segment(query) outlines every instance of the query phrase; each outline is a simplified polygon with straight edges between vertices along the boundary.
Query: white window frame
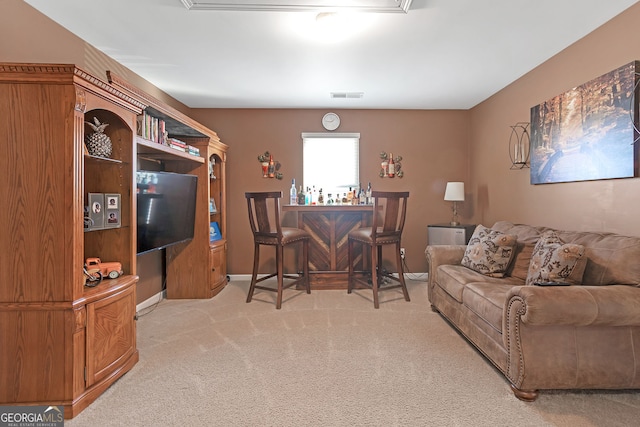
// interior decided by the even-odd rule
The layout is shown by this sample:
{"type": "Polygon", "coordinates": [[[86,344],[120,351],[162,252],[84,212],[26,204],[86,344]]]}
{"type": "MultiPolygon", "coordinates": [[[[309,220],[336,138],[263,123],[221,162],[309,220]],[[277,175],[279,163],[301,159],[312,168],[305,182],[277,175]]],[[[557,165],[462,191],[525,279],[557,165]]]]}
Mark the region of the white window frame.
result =
{"type": "Polygon", "coordinates": [[[319,133],[303,132],[302,136],[303,148],[303,181],[304,189],[315,186],[318,191],[321,187],[326,198],[328,194],[346,193],[350,188],[357,188],[359,184],[359,151],[360,133],[319,133]],[[309,151],[309,144],[320,143],[309,151]],[[344,147],[339,144],[352,144],[344,147]]]}

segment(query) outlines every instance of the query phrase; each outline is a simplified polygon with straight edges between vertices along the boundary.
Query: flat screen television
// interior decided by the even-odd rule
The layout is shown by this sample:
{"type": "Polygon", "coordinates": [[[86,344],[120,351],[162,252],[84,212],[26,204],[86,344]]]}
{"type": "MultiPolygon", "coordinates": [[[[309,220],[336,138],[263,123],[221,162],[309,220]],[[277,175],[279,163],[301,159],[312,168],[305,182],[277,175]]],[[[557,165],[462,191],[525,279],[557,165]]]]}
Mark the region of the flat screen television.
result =
{"type": "Polygon", "coordinates": [[[197,181],[197,176],[193,175],[167,172],[149,171],[136,171],[137,189],[137,253],[140,254],[165,248],[172,245],[193,239],[194,233],[197,181]]]}

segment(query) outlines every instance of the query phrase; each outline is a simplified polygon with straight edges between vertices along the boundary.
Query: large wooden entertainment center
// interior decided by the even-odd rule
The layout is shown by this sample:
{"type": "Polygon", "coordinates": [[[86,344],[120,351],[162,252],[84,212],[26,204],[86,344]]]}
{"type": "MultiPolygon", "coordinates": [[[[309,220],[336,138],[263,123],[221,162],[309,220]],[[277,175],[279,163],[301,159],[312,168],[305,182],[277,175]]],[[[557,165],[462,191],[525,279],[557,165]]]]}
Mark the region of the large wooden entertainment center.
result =
{"type": "Polygon", "coordinates": [[[144,103],[147,113],[154,117],[164,120],[169,135],[200,149],[200,157],[193,156],[136,136],[138,163],[142,169],[152,169],[172,172],[192,174],[198,176],[198,189],[194,239],[187,244],[182,244],[166,249],[166,298],[211,298],[222,290],[227,283],[226,260],[227,249],[226,230],[226,158],[227,146],[220,141],[216,133],[187,116],[137,88],[112,72],[107,72],[109,83],[144,103]],[[211,242],[209,238],[209,225],[214,221],[219,223],[222,239],[211,242]],[[209,200],[214,199],[216,212],[209,212],[209,200]]]}
{"type": "Polygon", "coordinates": [[[73,65],[59,64],[0,64],[0,136],[3,148],[0,156],[1,198],[3,206],[0,212],[0,405],[64,405],[66,418],[73,418],[139,361],[136,343],[136,193],[135,172],[141,157],[155,160],[157,169],[199,176],[194,239],[167,250],[167,295],[181,298],[210,298],[226,285],[226,195],[224,186],[226,149],[214,132],[113,76],[106,82],[73,65]],[[145,110],[164,117],[169,132],[200,148],[200,157],[194,156],[139,138],[136,134],[137,117],[145,110]],[[88,192],[120,194],[120,226],[85,231],[83,221],[88,192]],[[106,279],[94,287],[85,286],[84,259],[98,256],[104,261],[121,261],[124,274],[116,279],[106,279]],[[110,158],[91,156],[85,150],[84,137],[91,129],[84,123],[95,118],[108,125],[104,132],[111,138],[113,149],[110,158]],[[212,220],[219,222],[223,239],[209,243],[209,224],[212,220]],[[209,198],[216,200],[217,212],[209,214],[209,198]],[[217,160],[210,176],[209,159],[217,160]]]}

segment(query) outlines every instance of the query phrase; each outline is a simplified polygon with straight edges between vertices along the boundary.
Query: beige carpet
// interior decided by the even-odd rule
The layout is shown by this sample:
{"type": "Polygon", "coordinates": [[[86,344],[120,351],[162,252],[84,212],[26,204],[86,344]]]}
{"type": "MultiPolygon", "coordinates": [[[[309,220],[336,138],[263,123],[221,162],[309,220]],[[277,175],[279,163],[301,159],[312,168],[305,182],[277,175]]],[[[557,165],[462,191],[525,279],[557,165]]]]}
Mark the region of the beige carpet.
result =
{"type": "Polygon", "coordinates": [[[505,379],[438,315],[430,311],[424,282],[408,282],[412,302],[405,302],[395,289],[381,295],[380,310],[373,309],[370,292],[362,291],[349,295],[344,291],[315,291],[309,295],[292,290],[286,291],[282,309],[275,310],[274,294],[258,291],[251,304],[244,303],[249,283],[234,280],[212,300],[165,300],[138,321],[138,342],[140,362],[75,419],[65,422],[69,426],[629,426],[640,424],[640,392],[546,392],[535,403],[523,403],[513,396],[505,379]]]}

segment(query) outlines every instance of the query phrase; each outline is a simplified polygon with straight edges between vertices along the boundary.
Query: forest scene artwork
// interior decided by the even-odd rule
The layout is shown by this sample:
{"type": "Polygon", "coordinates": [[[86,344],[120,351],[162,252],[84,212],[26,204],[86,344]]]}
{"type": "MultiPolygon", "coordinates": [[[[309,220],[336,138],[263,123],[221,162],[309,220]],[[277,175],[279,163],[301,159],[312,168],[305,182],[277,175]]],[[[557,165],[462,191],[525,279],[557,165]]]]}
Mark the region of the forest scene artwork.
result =
{"type": "Polygon", "coordinates": [[[638,118],[637,82],[640,62],[635,61],[561,94],[543,103],[531,108],[531,133],[530,137],[531,175],[531,184],[537,184],[634,177],[638,176],[638,153],[637,132],[634,125],[638,118]]]}

